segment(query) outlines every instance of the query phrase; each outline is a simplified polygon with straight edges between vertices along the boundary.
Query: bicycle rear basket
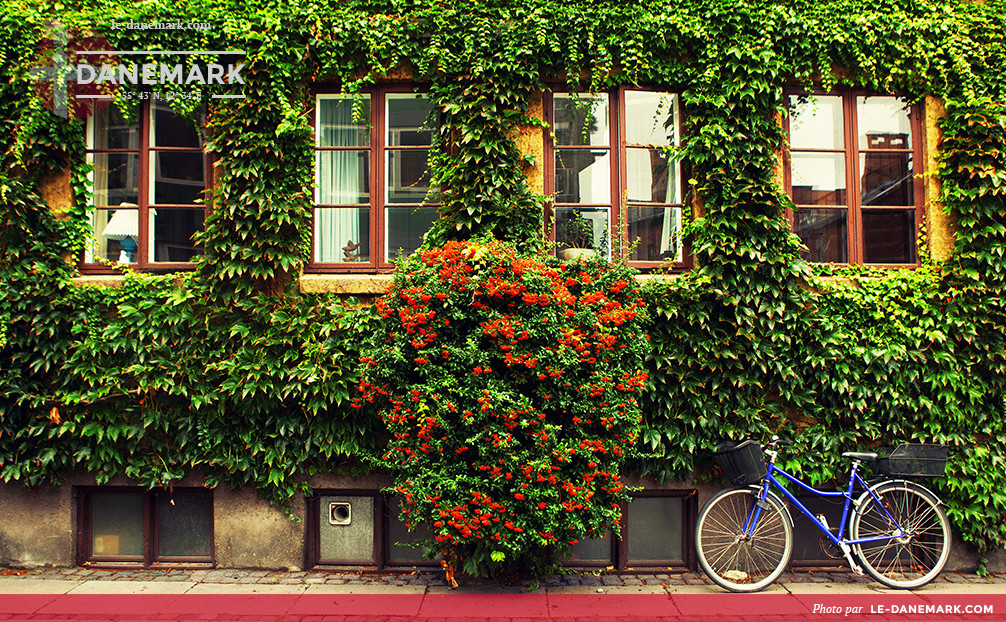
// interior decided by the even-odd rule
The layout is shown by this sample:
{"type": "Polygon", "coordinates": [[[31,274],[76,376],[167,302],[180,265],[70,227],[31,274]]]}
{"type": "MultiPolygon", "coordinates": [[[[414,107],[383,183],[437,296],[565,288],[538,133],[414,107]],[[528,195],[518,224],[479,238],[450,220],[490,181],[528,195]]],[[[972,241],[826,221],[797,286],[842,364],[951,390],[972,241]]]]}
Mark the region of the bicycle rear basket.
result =
{"type": "Polygon", "coordinates": [[[725,441],[717,446],[715,455],[727,479],[734,485],[744,485],[756,483],[765,477],[766,471],[762,448],[759,442],[752,440],[746,440],[741,442],[725,441]]]}
{"type": "Polygon", "coordinates": [[[930,444],[902,444],[892,450],[886,457],[879,457],[876,463],[876,472],[881,475],[905,477],[942,477],[945,473],[948,450],[947,446],[930,444]]]}

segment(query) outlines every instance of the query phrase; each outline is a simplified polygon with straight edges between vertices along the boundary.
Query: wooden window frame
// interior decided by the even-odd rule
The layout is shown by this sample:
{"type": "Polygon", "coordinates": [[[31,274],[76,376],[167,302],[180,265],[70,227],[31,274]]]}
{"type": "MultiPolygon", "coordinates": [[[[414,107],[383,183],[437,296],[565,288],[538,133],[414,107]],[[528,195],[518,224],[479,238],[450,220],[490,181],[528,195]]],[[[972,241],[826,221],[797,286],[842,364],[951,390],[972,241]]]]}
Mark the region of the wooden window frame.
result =
{"type": "Polygon", "coordinates": [[[157,511],[157,500],[160,495],[187,494],[195,494],[209,496],[211,504],[211,512],[215,512],[212,490],[195,487],[176,487],[171,490],[146,490],[133,487],[109,486],[87,486],[74,489],[77,500],[77,562],[78,566],[105,567],[195,567],[202,568],[215,566],[215,521],[211,520],[210,527],[210,555],[189,557],[181,556],[157,556],[159,517],[157,511]],[[93,493],[131,494],[143,495],[143,551],[142,559],[119,556],[97,556],[91,554],[93,543],[93,512],[92,497],[93,493]]]}
{"type": "MultiPolygon", "coordinates": [[[[311,222],[311,257],[305,268],[305,273],[376,273],[389,272],[394,269],[393,257],[386,257],[386,225],[385,210],[390,206],[401,209],[416,208],[439,208],[440,202],[406,203],[388,203],[387,198],[386,174],[387,154],[393,151],[432,151],[434,145],[426,146],[395,146],[387,144],[387,95],[410,94],[428,96],[428,90],[424,89],[422,84],[392,84],[377,86],[362,93],[370,96],[370,146],[366,148],[370,154],[370,169],[368,177],[370,186],[370,201],[357,206],[369,208],[370,258],[368,262],[320,262],[315,259],[316,211],[319,207],[327,207],[352,209],[352,206],[318,204],[314,191],[311,196],[312,213],[311,222]]],[[[319,103],[325,96],[338,95],[350,96],[336,87],[320,87],[313,90],[314,102],[311,117],[311,125],[315,139],[313,150],[315,154],[326,151],[355,150],[364,151],[364,147],[320,147],[317,142],[317,130],[319,103]]],[[[315,163],[314,179],[317,186],[318,169],[315,163]]]]}
{"type": "MultiPolygon", "coordinates": [[[[90,209],[94,215],[101,211],[123,209],[136,210],[138,222],[137,251],[137,261],[125,265],[134,271],[155,272],[170,272],[192,270],[195,266],[195,262],[170,262],[149,260],[152,241],[149,237],[150,209],[203,209],[205,215],[206,203],[180,204],[156,204],[151,201],[152,184],[151,171],[154,156],[158,153],[194,153],[197,149],[189,147],[153,146],[152,126],[155,104],[161,102],[150,92],[148,97],[138,100],[139,145],[137,149],[94,148],[90,146],[94,130],[94,116],[89,117],[85,129],[85,153],[87,158],[97,154],[137,154],[139,159],[137,201],[136,207],[128,207],[92,204],[90,209]]],[[[78,266],[82,273],[116,273],[115,267],[102,264],[98,260],[87,262],[85,253],[79,257],[78,266]]],[[[213,190],[213,161],[203,146],[204,198],[206,190],[213,190]]]]}
{"type": "MultiPolygon", "coordinates": [[[[556,208],[590,208],[607,207],[609,211],[609,251],[612,259],[624,259],[630,266],[645,271],[669,267],[676,271],[686,270],[694,266],[689,240],[682,239],[682,260],[678,262],[660,261],[633,261],[625,254],[630,244],[628,229],[628,211],[630,204],[626,197],[628,176],[626,155],[628,148],[643,146],[626,142],[625,93],[630,91],[664,93],[675,97],[677,115],[676,126],[679,145],[683,130],[684,116],[679,91],[667,90],[655,87],[620,86],[616,89],[594,93],[581,93],[581,95],[604,95],[608,98],[609,110],[609,137],[606,145],[598,146],[587,145],[573,146],[555,145],[554,130],[546,133],[543,162],[544,170],[544,195],[549,198],[545,204],[545,214],[546,242],[555,243],[555,224],[556,208]],[[607,149],[611,157],[609,204],[565,203],[557,204],[554,200],[556,187],[555,172],[555,156],[557,149],[577,149],[582,150],[607,149]],[[616,249],[623,254],[616,257],[616,249]]],[[[554,97],[556,93],[567,94],[566,86],[553,85],[543,96],[543,119],[550,129],[554,127],[554,97]]],[[[671,207],[681,209],[683,225],[685,223],[685,165],[679,162],[677,192],[681,202],[652,204],[656,207],[671,207]]],[[[632,202],[630,206],[646,206],[641,202],[632,202]]]]}
{"type": "MultiPolygon", "coordinates": [[[[792,149],[789,144],[791,114],[785,115],[783,124],[787,141],[784,167],[784,187],[788,197],[793,198],[792,171],[792,153],[840,153],[844,155],[846,185],[847,245],[847,262],[833,265],[860,265],[879,268],[895,268],[918,267],[921,263],[922,248],[917,244],[924,220],[925,190],[921,175],[924,171],[922,120],[922,106],[916,103],[908,105],[912,148],[908,149],[884,150],[868,150],[860,148],[858,140],[858,120],[857,97],[900,97],[896,95],[872,92],[860,89],[807,90],[794,88],[783,91],[787,107],[791,97],[810,96],[827,96],[842,97],[844,149],[818,149],[804,148],[792,149]],[[910,210],[914,207],[915,223],[913,239],[915,246],[915,261],[906,263],[867,263],[863,262],[864,248],[864,234],[862,220],[862,199],[861,174],[859,160],[861,154],[870,153],[911,153],[913,165],[912,174],[914,206],[867,206],[866,209],[910,210]]],[[[842,206],[823,205],[819,206],[805,205],[806,209],[843,209],[842,206]]],[[[791,210],[786,210],[791,229],[795,223],[795,213],[791,210]]]]}

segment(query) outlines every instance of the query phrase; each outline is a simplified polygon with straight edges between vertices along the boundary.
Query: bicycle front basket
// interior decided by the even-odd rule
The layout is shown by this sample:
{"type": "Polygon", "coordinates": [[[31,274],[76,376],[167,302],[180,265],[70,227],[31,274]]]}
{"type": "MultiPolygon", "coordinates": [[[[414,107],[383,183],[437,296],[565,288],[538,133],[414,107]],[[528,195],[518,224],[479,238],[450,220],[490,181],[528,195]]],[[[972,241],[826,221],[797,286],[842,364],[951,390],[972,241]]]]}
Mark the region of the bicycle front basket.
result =
{"type": "Polygon", "coordinates": [[[876,464],[876,472],[881,475],[904,477],[942,477],[945,473],[948,451],[947,446],[931,444],[902,444],[892,450],[888,456],[879,458],[876,464]]]}
{"type": "Polygon", "coordinates": [[[734,485],[744,485],[756,483],[766,476],[766,468],[762,448],[759,442],[752,440],[746,440],[741,442],[725,441],[716,446],[715,455],[727,479],[734,485]]]}

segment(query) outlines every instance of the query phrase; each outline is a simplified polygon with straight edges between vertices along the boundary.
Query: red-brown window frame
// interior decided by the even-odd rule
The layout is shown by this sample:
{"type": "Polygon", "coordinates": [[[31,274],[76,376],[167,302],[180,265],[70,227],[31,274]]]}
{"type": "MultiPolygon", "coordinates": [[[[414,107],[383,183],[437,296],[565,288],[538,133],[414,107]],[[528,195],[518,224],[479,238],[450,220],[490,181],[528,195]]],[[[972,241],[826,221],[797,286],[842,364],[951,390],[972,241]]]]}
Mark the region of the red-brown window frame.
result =
{"type": "Polygon", "coordinates": [[[215,565],[216,556],[215,543],[215,520],[210,522],[210,553],[209,557],[158,556],[158,524],[157,501],[158,495],[187,494],[209,495],[211,502],[211,512],[215,511],[212,501],[212,491],[203,488],[191,487],[176,487],[171,490],[157,490],[149,491],[135,487],[113,486],[83,486],[75,489],[77,500],[77,564],[95,567],[176,567],[183,566],[206,567],[215,565]],[[97,556],[91,554],[92,546],[93,509],[91,498],[94,493],[131,494],[143,494],[143,551],[142,559],[132,558],[128,556],[97,556]]]}
{"type": "MultiPolygon", "coordinates": [[[[138,222],[137,261],[126,265],[132,270],[150,272],[169,272],[191,270],[195,267],[195,262],[161,262],[148,260],[150,250],[149,227],[150,209],[195,209],[202,208],[205,212],[205,203],[181,204],[151,204],[150,199],[150,173],[152,155],[158,152],[194,152],[195,148],[153,146],[151,132],[152,117],[157,99],[154,93],[146,92],[147,97],[138,100],[139,144],[138,149],[97,149],[86,146],[85,151],[86,156],[101,153],[139,154],[137,207],[108,206],[91,204],[90,209],[95,215],[99,210],[136,209],[138,222]]],[[[97,261],[87,262],[84,253],[79,257],[78,266],[82,273],[115,273],[115,267],[105,265],[97,261]]],[[[203,148],[204,191],[213,189],[213,161],[203,148]]],[[[85,143],[89,142],[93,131],[93,115],[87,121],[85,143]]]]}
{"type": "MultiPolygon", "coordinates": [[[[545,202],[545,214],[546,242],[555,243],[555,207],[584,208],[609,207],[609,234],[611,259],[617,259],[615,252],[616,248],[625,253],[631,243],[628,232],[628,209],[631,203],[623,198],[627,191],[627,147],[637,147],[626,142],[625,93],[629,91],[664,93],[672,95],[676,98],[677,116],[676,130],[680,144],[684,123],[684,113],[679,90],[671,90],[648,86],[622,86],[616,89],[588,94],[607,96],[609,105],[609,139],[606,146],[556,146],[553,131],[546,132],[543,162],[544,170],[544,195],[551,198],[545,202]],[[554,200],[555,190],[555,153],[557,149],[607,149],[611,155],[610,204],[556,204],[554,200]],[[615,244],[616,235],[619,243],[615,244]]],[[[684,270],[693,266],[690,243],[687,239],[682,239],[682,261],[670,263],[666,261],[637,261],[624,257],[630,266],[644,270],[671,266],[675,270],[684,270]]],[[[554,93],[568,93],[566,85],[553,85],[543,96],[543,119],[550,129],[554,126],[554,93]]],[[[654,207],[673,207],[681,210],[683,226],[685,222],[685,164],[680,162],[677,189],[681,203],[658,203],[654,207]]]]}
{"type": "MultiPolygon", "coordinates": [[[[391,151],[423,150],[432,151],[433,146],[390,146],[386,144],[387,94],[411,94],[428,96],[423,84],[382,84],[361,93],[370,97],[370,169],[369,174],[370,202],[357,205],[369,207],[370,257],[369,262],[318,262],[315,257],[316,211],[319,206],[315,199],[315,190],[311,195],[312,214],[311,219],[311,253],[309,262],[305,267],[306,273],[370,273],[387,272],[394,269],[393,259],[385,256],[386,237],[385,224],[385,210],[388,206],[385,182],[387,161],[386,154],[391,151]]],[[[354,150],[365,150],[361,147],[320,147],[317,143],[317,120],[319,96],[330,95],[350,95],[334,86],[321,86],[313,89],[314,104],[312,108],[311,123],[314,139],[313,150],[316,154],[323,151],[354,150]]],[[[399,203],[389,204],[402,209],[421,207],[439,208],[440,202],[424,202],[419,204],[399,203]]],[[[317,164],[315,164],[313,179],[317,185],[317,164]]]]}
{"type": "MultiPolygon", "coordinates": [[[[819,150],[802,148],[794,150],[801,153],[843,153],[845,162],[847,230],[848,262],[834,265],[863,265],[880,268],[895,268],[916,267],[920,265],[922,249],[917,245],[925,214],[924,182],[921,177],[924,165],[922,143],[922,107],[919,103],[908,105],[912,146],[911,151],[913,166],[913,194],[914,206],[890,206],[891,211],[915,208],[915,229],[913,239],[915,246],[915,262],[905,263],[867,263],[863,262],[862,193],[859,157],[861,153],[882,153],[886,151],[893,153],[904,153],[909,150],[861,150],[858,141],[858,117],[856,105],[858,97],[899,97],[898,95],[872,92],[860,89],[808,90],[793,88],[784,90],[784,99],[788,108],[791,97],[810,96],[837,96],[842,98],[844,150],[824,149],[819,150]]],[[[791,149],[789,143],[791,113],[784,116],[784,130],[787,137],[784,170],[784,188],[789,198],[793,198],[791,149]]],[[[809,209],[842,209],[842,206],[803,206],[809,209]]],[[[794,225],[795,214],[792,210],[786,210],[791,229],[794,225]]],[[[868,206],[867,209],[885,209],[885,206],[868,206]]]]}

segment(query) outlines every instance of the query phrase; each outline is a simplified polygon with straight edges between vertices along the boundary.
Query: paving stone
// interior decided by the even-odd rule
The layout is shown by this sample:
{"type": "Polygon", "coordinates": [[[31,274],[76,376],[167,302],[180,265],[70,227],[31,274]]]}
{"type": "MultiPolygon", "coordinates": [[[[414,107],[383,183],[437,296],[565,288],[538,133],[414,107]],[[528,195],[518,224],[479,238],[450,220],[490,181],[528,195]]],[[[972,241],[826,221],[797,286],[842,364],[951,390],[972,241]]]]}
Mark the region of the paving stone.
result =
{"type": "Polygon", "coordinates": [[[622,579],[623,584],[629,586],[634,586],[645,585],[644,581],[640,578],[636,576],[630,576],[624,577],[622,579]]]}
{"type": "Polygon", "coordinates": [[[579,581],[579,585],[588,586],[598,586],[602,585],[601,577],[596,575],[588,574],[582,576],[579,581]]]}
{"type": "Polygon", "coordinates": [[[601,578],[601,584],[608,586],[617,586],[624,585],[621,577],[617,575],[606,575],[601,578]]]}
{"type": "Polygon", "coordinates": [[[967,583],[967,580],[963,576],[955,574],[948,574],[944,576],[948,582],[953,583],[960,584],[967,583]]]}

